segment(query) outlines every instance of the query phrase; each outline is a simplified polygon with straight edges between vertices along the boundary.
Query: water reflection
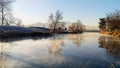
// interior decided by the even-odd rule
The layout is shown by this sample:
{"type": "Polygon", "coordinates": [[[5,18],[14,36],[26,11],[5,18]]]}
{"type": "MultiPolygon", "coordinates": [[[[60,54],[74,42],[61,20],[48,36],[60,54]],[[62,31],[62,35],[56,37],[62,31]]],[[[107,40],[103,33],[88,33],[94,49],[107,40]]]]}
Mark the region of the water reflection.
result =
{"type": "Polygon", "coordinates": [[[72,34],[68,35],[62,35],[56,36],[56,35],[52,38],[50,38],[49,42],[50,40],[50,46],[48,46],[48,49],[49,53],[52,53],[56,56],[60,55],[62,53],[60,53],[65,46],[65,41],[66,43],[65,39],[67,39],[67,41],[71,41],[72,43],[78,47],[80,46],[83,40],[83,36],[80,34],[75,35],[77,34],[72,34]]]}
{"type": "Polygon", "coordinates": [[[54,53],[55,56],[59,55],[61,50],[62,50],[62,47],[64,47],[64,41],[62,40],[58,40],[54,39],[50,41],[50,44],[52,45],[48,46],[48,49],[49,53],[54,53]]]}
{"type": "Polygon", "coordinates": [[[54,59],[53,61],[52,64],[58,63],[59,64],[62,63],[62,62],[64,58],[63,58],[63,56],[61,55],[62,48],[66,45],[64,45],[64,40],[63,40],[64,36],[62,36],[60,35],[60,36],[57,36],[55,35],[55,36],[53,36],[52,38],[51,37],[49,41],[50,41],[50,45],[47,47],[48,48],[48,51],[50,56],[54,57],[54,59]],[[55,62],[54,62],[55,61],[55,62]],[[54,63],[53,62],[54,62],[54,63]]]}
{"type": "Polygon", "coordinates": [[[106,52],[107,57],[106,58],[108,62],[112,63],[113,67],[115,66],[113,65],[119,64],[120,66],[120,39],[118,38],[111,37],[107,36],[101,36],[99,39],[99,46],[100,48],[104,48],[106,52]]]}
{"type": "Polygon", "coordinates": [[[86,33],[84,34],[75,34],[55,35],[55,36],[44,39],[34,39],[26,38],[23,40],[19,39],[16,41],[11,41],[1,40],[0,45],[0,68],[38,68],[59,68],[86,68],[107,68],[112,64],[111,68],[114,65],[119,65],[120,53],[120,46],[119,39],[116,39],[112,37],[106,36],[101,36],[100,34],[96,33],[86,33]],[[103,58],[100,57],[105,57],[103,58]],[[99,37],[99,41],[98,39],[99,37]],[[99,44],[99,48],[98,46],[99,44]]]}
{"type": "MultiPolygon", "coordinates": [[[[56,35],[49,39],[50,45],[48,47],[49,56],[50,56],[54,57],[54,60],[52,60],[52,64],[48,66],[51,67],[55,68],[58,67],[62,68],[67,67],[65,66],[70,67],[79,67],[80,66],[79,63],[75,62],[78,60],[76,59],[71,59],[73,58],[67,55],[67,56],[66,58],[64,53],[68,53],[68,52],[64,52],[65,48],[68,48],[72,45],[74,46],[72,47],[79,47],[81,45],[83,38],[84,37],[80,34],[75,35],[77,34],[71,34],[69,35],[56,35]],[[70,43],[70,45],[66,45],[69,43],[70,43]],[[70,66],[66,66],[69,64],[70,66]],[[71,43],[72,41],[72,44],[71,43]],[[54,62],[56,63],[53,63],[54,62]]],[[[67,49],[70,50],[69,53],[71,50],[71,49],[67,49]]]]}
{"type": "Polygon", "coordinates": [[[10,60],[9,56],[10,57],[11,57],[10,54],[10,50],[9,52],[10,48],[9,46],[5,46],[5,44],[1,42],[0,43],[0,68],[8,68],[8,64],[10,60]]]}
{"type": "Polygon", "coordinates": [[[107,37],[103,36],[99,38],[99,45],[100,43],[99,47],[101,48],[105,48],[107,52],[107,53],[109,56],[113,56],[115,58],[120,59],[120,39],[115,38],[111,37],[107,37]]]}
{"type": "Polygon", "coordinates": [[[68,35],[68,39],[72,41],[74,45],[78,46],[78,48],[81,44],[83,40],[83,38],[82,34],[70,34],[72,35],[68,35]]]}
{"type": "MultiPolygon", "coordinates": [[[[11,66],[15,64],[13,63],[16,61],[12,61],[17,58],[13,56],[12,54],[13,52],[12,53],[12,48],[15,48],[13,47],[17,45],[17,44],[9,41],[6,39],[2,39],[1,37],[0,42],[0,68],[14,68],[11,66]]],[[[18,60],[19,59],[17,59],[17,60],[18,60]]]]}

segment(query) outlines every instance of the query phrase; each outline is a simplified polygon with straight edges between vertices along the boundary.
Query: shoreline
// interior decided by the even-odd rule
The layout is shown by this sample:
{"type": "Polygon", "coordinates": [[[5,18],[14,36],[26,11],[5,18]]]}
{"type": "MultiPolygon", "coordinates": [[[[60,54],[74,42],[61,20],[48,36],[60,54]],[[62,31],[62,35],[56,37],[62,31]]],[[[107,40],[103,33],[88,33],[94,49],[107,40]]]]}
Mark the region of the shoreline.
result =
{"type": "Polygon", "coordinates": [[[120,31],[110,31],[112,32],[108,31],[101,31],[100,33],[108,35],[111,35],[117,38],[120,38],[120,31]]]}
{"type": "Polygon", "coordinates": [[[0,38],[9,38],[22,37],[44,37],[42,38],[52,36],[55,34],[74,34],[83,33],[83,31],[77,32],[70,32],[67,30],[68,31],[64,31],[58,32],[60,31],[53,33],[55,32],[50,32],[50,29],[42,27],[25,27],[11,26],[0,26],[0,38]]]}

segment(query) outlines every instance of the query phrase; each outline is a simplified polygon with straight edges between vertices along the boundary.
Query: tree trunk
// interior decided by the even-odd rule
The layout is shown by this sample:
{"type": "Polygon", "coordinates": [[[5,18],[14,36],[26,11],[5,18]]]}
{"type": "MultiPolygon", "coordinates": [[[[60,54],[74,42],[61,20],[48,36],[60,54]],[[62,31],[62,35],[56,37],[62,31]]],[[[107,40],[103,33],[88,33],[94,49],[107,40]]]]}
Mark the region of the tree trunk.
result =
{"type": "Polygon", "coordinates": [[[55,23],[53,31],[55,34],[56,24],[58,23],[55,23]]]}
{"type": "Polygon", "coordinates": [[[4,10],[2,5],[2,25],[3,27],[4,17],[4,10]]]}

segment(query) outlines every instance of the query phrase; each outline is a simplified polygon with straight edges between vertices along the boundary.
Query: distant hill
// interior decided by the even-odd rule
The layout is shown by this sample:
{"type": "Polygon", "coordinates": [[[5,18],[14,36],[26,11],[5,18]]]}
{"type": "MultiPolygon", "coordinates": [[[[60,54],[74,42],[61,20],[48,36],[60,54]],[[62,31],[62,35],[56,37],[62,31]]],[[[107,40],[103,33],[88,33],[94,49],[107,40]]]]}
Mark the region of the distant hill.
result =
{"type": "Polygon", "coordinates": [[[35,23],[27,26],[32,27],[44,27],[48,28],[48,23],[44,23],[39,22],[35,23]]]}
{"type": "Polygon", "coordinates": [[[98,26],[89,26],[85,25],[87,31],[88,30],[99,30],[98,26]]]}

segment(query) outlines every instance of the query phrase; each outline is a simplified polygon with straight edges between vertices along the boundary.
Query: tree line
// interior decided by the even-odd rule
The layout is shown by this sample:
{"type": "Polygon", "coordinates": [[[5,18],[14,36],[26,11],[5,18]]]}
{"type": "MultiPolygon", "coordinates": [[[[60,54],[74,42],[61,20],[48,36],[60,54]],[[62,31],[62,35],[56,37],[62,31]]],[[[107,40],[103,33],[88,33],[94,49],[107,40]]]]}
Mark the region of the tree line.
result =
{"type": "Polygon", "coordinates": [[[52,32],[62,31],[66,31],[64,30],[71,32],[83,32],[84,28],[84,26],[79,19],[78,21],[72,23],[72,24],[68,26],[68,29],[65,25],[67,22],[62,21],[63,17],[62,14],[64,13],[59,10],[57,10],[55,14],[51,13],[49,17],[49,21],[50,25],[49,24],[51,31],[52,29],[52,32]]]}
{"type": "Polygon", "coordinates": [[[101,31],[120,31],[120,10],[116,10],[113,12],[108,13],[106,17],[104,18],[100,18],[99,27],[101,31]]]}

